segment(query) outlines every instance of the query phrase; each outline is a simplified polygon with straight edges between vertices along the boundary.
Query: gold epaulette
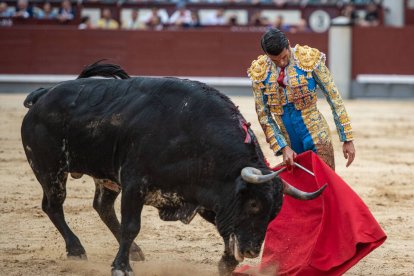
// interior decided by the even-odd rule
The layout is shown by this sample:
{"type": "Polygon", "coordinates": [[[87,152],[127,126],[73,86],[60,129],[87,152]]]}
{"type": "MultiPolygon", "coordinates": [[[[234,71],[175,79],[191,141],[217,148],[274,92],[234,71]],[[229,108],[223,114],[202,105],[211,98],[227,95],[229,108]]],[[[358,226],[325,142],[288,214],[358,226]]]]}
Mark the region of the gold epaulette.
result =
{"type": "Polygon", "coordinates": [[[257,83],[261,82],[265,80],[271,67],[271,65],[266,55],[260,55],[257,59],[253,61],[250,67],[247,71],[247,73],[249,77],[253,82],[257,83]]]}
{"type": "Polygon", "coordinates": [[[293,54],[295,62],[298,67],[304,71],[308,72],[308,76],[306,77],[311,77],[311,72],[318,67],[321,62],[325,62],[326,57],[324,53],[320,52],[317,48],[312,48],[306,45],[304,46],[297,44],[294,48],[293,54]]]}

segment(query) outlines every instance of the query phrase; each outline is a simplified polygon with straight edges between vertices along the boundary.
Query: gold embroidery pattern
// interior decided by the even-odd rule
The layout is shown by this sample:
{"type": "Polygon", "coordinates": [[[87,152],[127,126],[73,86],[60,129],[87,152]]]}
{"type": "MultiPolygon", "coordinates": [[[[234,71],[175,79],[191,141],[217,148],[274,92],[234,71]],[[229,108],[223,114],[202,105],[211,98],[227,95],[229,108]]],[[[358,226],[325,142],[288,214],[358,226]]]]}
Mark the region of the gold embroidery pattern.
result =
{"type": "Polygon", "coordinates": [[[268,104],[271,112],[277,115],[283,115],[283,106],[289,103],[294,103],[296,109],[301,110],[308,108],[311,106],[316,104],[317,98],[315,90],[309,90],[308,85],[308,81],[304,75],[299,75],[295,66],[294,60],[292,56],[292,61],[286,70],[288,79],[288,84],[286,88],[280,87],[277,81],[278,72],[274,66],[270,66],[272,67],[270,72],[269,80],[266,84],[260,83],[264,90],[264,94],[268,96],[268,104]]]}
{"type": "Polygon", "coordinates": [[[289,65],[287,70],[289,81],[290,86],[298,86],[299,84],[297,77],[297,72],[294,66],[293,65],[289,65]]]}
{"type": "Polygon", "coordinates": [[[286,96],[285,92],[287,90],[282,87],[279,87],[278,92],[279,100],[282,106],[286,105],[288,102],[286,98],[286,96]]]}
{"type": "Polygon", "coordinates": [[[277,81],[277,80],[275,72],[272,72],[272,73],[269,79],[269,82],[274,83],[278,82],[277,81]]]}
{"type": "Polygon", "coordinates": [[[273,70],[270,72],[269,81],[265,84],[265,88],[263,93],[268,97],[268,99],[267,103],[272,113],[281,114],[279,115],[283,114],[283,109],[280,108],[280,103],[278,90],[279,86],[276,84],[278,83],[271,81],[276,79],[275,74],[273,70]]]}
{"type": "Polygon", "coordinates": [[[315,90],[310,91],[308,87],[308,81],[303,74],[298,76],[298,74],[296,70],[293,65],[292,67],[288,68],[288,73],[290,86],[287,89],[288,98],[288,102],[293,102],[297,110],[302,110],[316,104],[317,98],[315,90]]]}
{"type": "Polygon", "coordinates": [[[256,83],[263,82],[266,78],[268,75],[269,71],[272,67],[270,62],[266,55],[262,55],[257,58],[257,59],[253,61],[250,67],[249,69],[248,67],[247,73],[249,77],[252,81],[256,83]]]}
{"type": "Polygon", "coordinates": [[[316,80],[318,84],[321,88],[330,105],[333,115],[333,116],[341,142],[353,140],[353,135],[352,128],[350,124],[350,120],[343,103],[342,97],[340,95],[336,86],[335,86],[333,78],[329,70],[326,66],[325,63],[321,63],[319,67],[314,70],[317,77],[316,80]]]}
{"type": "MultiPolygon", "coordinates": [[[[255,100],[256,111],[261,126],[265,134],[266,140],[269,144],[271,149],[276,153],[282,148],[286,145],[286,141],[280,130],[273,120],[273,128],[270,121],[269,123],[269,118],[273,119],[272,115],[268,112],[266,112],[266,105],[263,101],[263,92],[258,83],[253,83],[253,92],[255,100]],[[278,133],[275,133],[273,129],[275,129],[278,133]],[[278,141],[276,138],[277,135],[278,141]]],[[[268,102],[269,100],[269,95],[268,96],[268,102]]],[[[282,111],[283,113],[283,108],[282,111]]]]}
{"type": "Polygon", "coordinates": [[[268,93],[268,102],[271,112],[277,115],[283,115],[284,111],[283,112],[283,107],[286,103],[286,99],[284,89],[278,85],[272,83],[272,87],[268,93]]]}
{"type": "Polygon", "coordinates": [[[332,140],[330,132],[329,127],[325,119],[315,106],[315,107],[302,111],[302,117],[305,124],[311,136],[316,148],[316,152],[326,164],[328,164],[333,170],[335,169],[334,154],[332,143],[332,140]]]}
{"type": "Polygon", "coordinates": [[[299,76],[300,84],[303,85],[308,85],[308,82],[304,76],[305,75],[301,75],[299,76]]]}
{"type": "Polygon", "coordinates": [[[294,97],[292,90],[290,86],[288,86],[286,87],[287,101],[288,103],[292,103],[293,101],[293,95],[294,97]]]}
{"type": "Polygon", "coordinates": [[[301,46],[297,44],[293,49],[293,55],[296,65],[302,70],[306,72],[307,72],[307,78],[311,78],[312,76],[312,71],[316,69],[321,62],[321,61],[325,62],[326,58],[325,54],[320,52],[318,49],[309,47],[310,46],[304,45],[306,46],[301,46]]]}

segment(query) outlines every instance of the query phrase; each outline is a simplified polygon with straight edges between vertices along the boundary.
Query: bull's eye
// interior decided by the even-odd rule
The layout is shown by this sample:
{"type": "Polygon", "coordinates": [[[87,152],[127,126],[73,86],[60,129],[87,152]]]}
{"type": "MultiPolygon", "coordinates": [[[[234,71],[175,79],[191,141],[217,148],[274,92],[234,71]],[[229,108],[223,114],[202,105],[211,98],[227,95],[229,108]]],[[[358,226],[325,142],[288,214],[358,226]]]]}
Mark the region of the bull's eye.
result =
{"type": "Polygon", "coordinates": [[[247,205],[248,211],[249,212],[254,214],[259,212],[260,210],[260,206],[259,202],[258,202],[255,200],[249,200],[247,205]]]}

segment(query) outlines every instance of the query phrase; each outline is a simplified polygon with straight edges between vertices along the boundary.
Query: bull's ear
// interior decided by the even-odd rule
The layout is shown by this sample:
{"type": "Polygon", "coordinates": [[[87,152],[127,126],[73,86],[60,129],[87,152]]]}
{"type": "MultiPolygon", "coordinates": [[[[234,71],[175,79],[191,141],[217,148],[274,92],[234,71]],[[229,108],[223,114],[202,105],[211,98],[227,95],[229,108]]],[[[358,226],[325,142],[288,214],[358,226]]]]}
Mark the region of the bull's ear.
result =
{"type": "Polygon", "coordinates": [[[236,194],[238,194],[242,195],[247,192],[248,188],[246,183],[243,181],[237,181],[236,188],[236,194]]]}

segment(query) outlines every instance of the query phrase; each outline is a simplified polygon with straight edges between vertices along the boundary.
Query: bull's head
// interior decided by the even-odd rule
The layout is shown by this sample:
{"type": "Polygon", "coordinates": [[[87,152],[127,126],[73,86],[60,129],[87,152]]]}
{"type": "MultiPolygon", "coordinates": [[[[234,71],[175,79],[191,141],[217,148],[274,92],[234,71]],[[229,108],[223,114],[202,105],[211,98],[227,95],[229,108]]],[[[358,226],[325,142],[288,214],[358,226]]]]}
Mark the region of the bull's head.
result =
{"type": "Polygon", "coordinates": [[[310,193],[304,192],[297,189],[282,180],[277,176],[279,172],[274,172],[263,175],[262,171],[251,167],[246,167],[241,171],[241,175],[236,179],[236,190],[234,194],[234,201],[232,201],[231,206],[227,206],[226,210],[217,214],[217,219],[216,221],[218,229],[224,238],[225,242],[228,241],[226,245],[226,250],[239,262],[245,258],[253,258],[258,256],[264,239],[267,227],[270,221],[274,219],[281,209],[284,193],[295,198],[305,200],[316,198],[321,194],[325,186],[314,192],[310,193]]]}

